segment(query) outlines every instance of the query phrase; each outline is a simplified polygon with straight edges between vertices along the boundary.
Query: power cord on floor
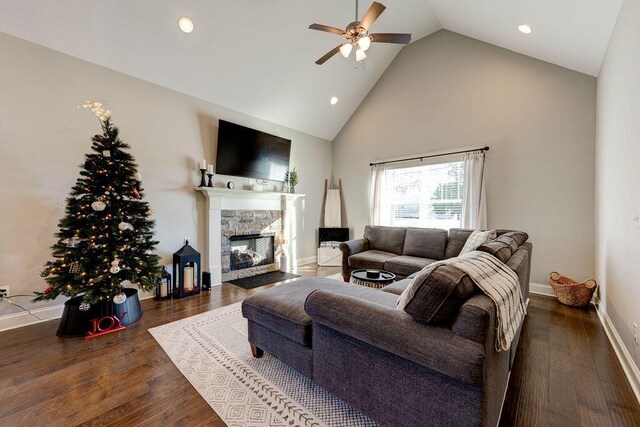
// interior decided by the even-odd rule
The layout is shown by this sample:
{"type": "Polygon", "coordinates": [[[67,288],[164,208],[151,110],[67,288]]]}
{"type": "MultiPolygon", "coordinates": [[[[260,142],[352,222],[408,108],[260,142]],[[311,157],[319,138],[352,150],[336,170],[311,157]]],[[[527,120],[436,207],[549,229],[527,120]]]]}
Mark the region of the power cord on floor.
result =
{"type": "Polygon", "coordinates": [[[40,321],[45,321],[51,319],[45,319],[41,318],[22,306],[12,301],[11,302],[11,298],[18,297],[30,297],[33,295],[14,295],[10,297],[3,296],[1,297],[2,301],[5,301],[14,306],[26,312],[40,321]]]}

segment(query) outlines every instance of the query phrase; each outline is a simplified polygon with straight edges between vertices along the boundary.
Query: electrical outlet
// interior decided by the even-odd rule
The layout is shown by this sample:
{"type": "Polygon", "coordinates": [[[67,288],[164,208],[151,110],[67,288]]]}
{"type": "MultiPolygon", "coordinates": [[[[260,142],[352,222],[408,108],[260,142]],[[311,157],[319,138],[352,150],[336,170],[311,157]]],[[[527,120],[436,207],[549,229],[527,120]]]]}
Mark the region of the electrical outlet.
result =
{"type": "Polygon", "coordinates": [[[0,298],[7,297],[11,296],[10,295],[10,286],[0,286],[0,298]]]}
{"type": "Polygon", "coordinates": [[[635,345],[638,346],[639,342],[638,337],[638,326],[636,322],[633,322],[633,337],[635,345]]]}

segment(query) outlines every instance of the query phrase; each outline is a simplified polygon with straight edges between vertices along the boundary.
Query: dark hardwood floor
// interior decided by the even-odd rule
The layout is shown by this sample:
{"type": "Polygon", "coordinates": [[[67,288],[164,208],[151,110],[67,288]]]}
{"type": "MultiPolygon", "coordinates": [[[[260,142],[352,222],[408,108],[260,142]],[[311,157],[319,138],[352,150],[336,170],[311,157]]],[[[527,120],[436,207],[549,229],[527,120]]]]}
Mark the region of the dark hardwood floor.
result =
{"type": "MultiPolygon", "coordinates": [[[[143,300],[144,317],[125,331],[91,340],[57,338],[57,320],[0,333],[0,426],[37,425],[57,426],[84,425],[225,425],[222,421],[179,372],[146,329],[236,302],[267,287],[247,291],[228,283],[210,292],[181,300],[163,301],[143,300]]],[[[561,305],[551,298],[532,296],[504,406],[501,426],[640,425],[640,408],[594,310],[576,310],[561,305]]],[[[338,268],[318,268],[311,266],[300,269],[303,276],[330,275],[340,272],[338,268]]]]}

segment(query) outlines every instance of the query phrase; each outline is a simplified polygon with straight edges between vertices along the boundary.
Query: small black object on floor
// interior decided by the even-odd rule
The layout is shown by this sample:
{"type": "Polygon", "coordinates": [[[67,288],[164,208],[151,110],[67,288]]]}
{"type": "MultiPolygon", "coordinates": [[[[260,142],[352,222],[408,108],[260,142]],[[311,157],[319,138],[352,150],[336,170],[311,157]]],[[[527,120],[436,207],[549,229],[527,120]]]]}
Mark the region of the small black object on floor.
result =
{"type": "Polygon", "coordinates": [[[278,271],[275,271],[250,277],[237,279],[228,281],[227,282],[246,289],[252,289],[266,285],[282,281],[289,279],[301,277],[300,275],[278,271]]]}

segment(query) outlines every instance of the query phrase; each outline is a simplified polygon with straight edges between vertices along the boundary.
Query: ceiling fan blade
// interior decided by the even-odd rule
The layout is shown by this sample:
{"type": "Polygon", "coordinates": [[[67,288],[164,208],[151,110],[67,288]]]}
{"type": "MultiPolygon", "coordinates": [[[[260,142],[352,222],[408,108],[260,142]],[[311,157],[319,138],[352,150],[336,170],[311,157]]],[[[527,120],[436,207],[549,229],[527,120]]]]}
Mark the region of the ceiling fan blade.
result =
{"type": "Polygon", "coordinates": [[[378,18],[386,8],[385,6],[377,2],[373,2],[361,21],[360,22],[360,27],[364,28],[367,31],[378,18]]]}
{"type": "Polygon", "coordinates": [[[370,35],[370,37],[372,42],[385,43],[406,44],[410,43],[411,39],[411,34],[393,33],[374,33],[370,35]]]}
{"type": "Polygon", "coordinates": [[[311,25],[310,24],[309,29],[333,33],[342,36],[345,32],[346,31],[333,27],[315,23],[311,25]]]}
{"type": "Polygon", "coordinates": [[[343,45],[339,45],[333,49],[319,59],[315,62],[317,65],[321,65],[340,51],[340,47],[343,45]]]}

